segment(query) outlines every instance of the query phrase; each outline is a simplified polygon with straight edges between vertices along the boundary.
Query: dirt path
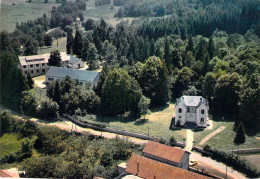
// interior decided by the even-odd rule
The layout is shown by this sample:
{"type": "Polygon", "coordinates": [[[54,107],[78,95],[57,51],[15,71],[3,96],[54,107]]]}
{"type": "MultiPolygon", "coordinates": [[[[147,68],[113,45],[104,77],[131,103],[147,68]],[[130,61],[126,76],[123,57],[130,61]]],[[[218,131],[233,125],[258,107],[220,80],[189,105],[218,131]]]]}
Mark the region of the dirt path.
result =
{"type": "Polygon", "coordinates": [[[211,133],[204,138],[203,138],[199,144],[200,145],[201,145],[205,144],[208,140],[217,134],[223,131],[226,127],[224,126],[219,127],[217,130],[216,130],[211,133]]]}
{"type": "Polygon", "coordinates": [[[194,138],[194,133],[191,129],[187,129],[186,132],[186,145],[185,150],[190,151],[192,150],[194,138]]]}

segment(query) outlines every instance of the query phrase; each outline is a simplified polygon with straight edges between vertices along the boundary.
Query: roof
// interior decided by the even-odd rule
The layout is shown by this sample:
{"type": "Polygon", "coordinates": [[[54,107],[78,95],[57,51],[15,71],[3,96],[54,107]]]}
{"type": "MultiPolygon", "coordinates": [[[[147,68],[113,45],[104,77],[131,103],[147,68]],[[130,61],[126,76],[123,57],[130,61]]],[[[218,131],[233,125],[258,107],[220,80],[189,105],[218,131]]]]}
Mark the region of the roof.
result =
{"type": "Polygon", "coordinates": [[[1,170],[0,173],[0,178],[3,178],[1,177],[6,178],[20,178],[19,174],[17,170],[18,169],[13,168],[12,169],[6,170],[1,170]]]}
{"type": "Polygon", "coordinates": [[[80,59],[77,58],[73,56],[70,56],[69,64],[73,64],[79,61],[80,59]]]}
{"type": "MultiPolygon", "coordinates": [[[[50,59],[50,54],[43,54],[41,55],[24,56],[20,56],[19,59],[20,63],[22,66],[25,65],[30,65],[37,64],[48,63],[49,57],[50,59]]],[[[61,55],[62,62],[65,62],[70,60],[70,55],[68,55],[64,52],[60,52],[60,57],[61,55]]]]}
{"type": "Polygon", "coordinates": [[[153,178],[160,179],[208,179],[210,178],[199,174],[188,171],[181,168],[176,167],[160,162],[144,157],[134,154],[133,154],[129,160],[127,164],[128,165],[126,171],[126,172],[137,176],[142,178],[151,179],[155,179],[153,178]]]}
{"type": "Polygon", "coordinates": [[[49,70],[47,71],[46,76],[51,77],[59,78],[62,79],[66,77],[67,76],[69,76],[71,79],[76,80],[88,82],[94,82],[99,73],[100,72],[89,71],[85,70],[81,70],[66,68],[50,66],[49,70]]]}
{"type": "Polygon", "coordinates": [[[175,162],[175,163],[179,163],[180,162],[182,158],[186,151],[186,153],[188,153],[187,151],[174,147],[172,147],[155,142],[149,141],[146,145],[144,149],[143,148],[143,153],[146,153],[164,159],[175,162]]]}
{"type": "Polygon", "coordinates": [[[176,104],[179,104],[181,102],[186,106],[196,107],[199,106],[199,105],[202,99],[203,101],[206,99],[201,96],[182,96],[181,98],[177,99],[176,104]]]}

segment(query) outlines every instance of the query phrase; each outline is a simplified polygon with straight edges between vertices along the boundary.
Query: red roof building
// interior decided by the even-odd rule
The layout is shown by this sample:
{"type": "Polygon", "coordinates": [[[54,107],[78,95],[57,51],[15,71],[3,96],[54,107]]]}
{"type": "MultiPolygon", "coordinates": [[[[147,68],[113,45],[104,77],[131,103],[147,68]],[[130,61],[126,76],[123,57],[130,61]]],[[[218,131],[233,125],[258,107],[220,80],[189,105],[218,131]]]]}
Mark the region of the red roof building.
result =
{"type": "Polygon", "coordinates": [[[208,179],[210,178],[196,173],[195,173],[176,167],[160,162],[144,157],[135,154],[128,160],[127,165],[126,172],[133,175],[146,179],[208,179]]]}
{"type": "Polygon", "coordinates": [[[149,141],[143,150],[144,156],[149,158],[155,160],[168,164],[181,168],[188,170],[189,164],[189,157],[190,153],[184,150],[178,148],[165,145],[155,142],[149,141]]]}

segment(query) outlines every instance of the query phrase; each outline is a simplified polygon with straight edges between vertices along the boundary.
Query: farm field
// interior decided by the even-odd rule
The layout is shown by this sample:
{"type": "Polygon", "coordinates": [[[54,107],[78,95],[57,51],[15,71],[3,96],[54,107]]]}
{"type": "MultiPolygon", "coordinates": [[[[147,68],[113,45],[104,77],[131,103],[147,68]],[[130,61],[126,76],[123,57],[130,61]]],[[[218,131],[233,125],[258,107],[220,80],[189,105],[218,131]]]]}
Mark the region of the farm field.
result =
{"type": "Polygon", "coordinates": [[[28,20],[33,20],[39,17],[42,17],[45,12],[47,16],[49,15],[49,11],[51,10],[53,6],[59,6],[60,4],[55,3],[55,0],[49,0],[49,3],[43,3],[43,0],[33,0],[32,3],[26,3],[25,0],[2,0],[2,4],[0,6],[0,31],[5,30],[9,32],[11,32],[15,29],[16,23],[19,23],[24,22],[28,20]],[[11,5],[14,4],[16,5],[11,5]]]}

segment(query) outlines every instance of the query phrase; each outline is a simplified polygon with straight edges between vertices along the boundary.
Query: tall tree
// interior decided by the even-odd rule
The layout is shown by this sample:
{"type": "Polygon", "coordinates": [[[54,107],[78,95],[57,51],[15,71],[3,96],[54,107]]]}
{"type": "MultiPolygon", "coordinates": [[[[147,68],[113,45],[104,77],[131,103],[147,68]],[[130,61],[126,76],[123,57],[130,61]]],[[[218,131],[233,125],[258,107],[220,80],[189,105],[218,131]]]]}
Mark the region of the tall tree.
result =
{"type": "Polygon", "coordinates": [[[72,55],[73,53],[73,44],[74,44],[73,40],[73,36],[71,32],[68,32],[67,35],[67,41],[66,50],[67,54],[68,54],[72,55]]]}
{"type": "Polygon", "coordinates": [[[96,68],[96,67],[98,64],[98,59],[99,57],[98,52],[96,48],[94,43],[90,43],[89,46],[87,53],[87,61],[89,65],[89,68],[92,69],[96,68]]]}
{"type": "Polygon", "coordinates": [[[34,81],[33,81],[31,76],[29,72],[27,75],[27,80],[29,89],[33,89],[34,85],[34,81]]]}
{"type": "Polygon", "coordinates": [[[49,60],[48,59],[49,66],[54,66],[61,67],[62,65],[60,53],[58,50],[53,51],[51,52],[49,60]]]}
{"type": "Polygon", "coordinates": [[[139,79],[139,83],[143,90],[144,95],[151,99],[151,103],[154,104],[163,104],[167,103],[170,99],[170,93],[171,95],[169,88],[170,88],[169,83],[168,72],[166,66],[159,57],[152,56],[147,59],[144,65],[141,78],[139,79]]]}
{"type": "Polygon", "coordinates": [[[74,40],[73,49],[73,53],[79,57],[81,57],[82,53],[82,49],[83,41],[81,32],[78,30],[76,30],[76,32],[74,40]]]}
{"type": "Polygon", "coordinates": [[[212,59],[214,57],[215,53],[215,44],[213,38],[213,36],[211,36],[208,43],[208,50],[209,58],[212,59]]]}

